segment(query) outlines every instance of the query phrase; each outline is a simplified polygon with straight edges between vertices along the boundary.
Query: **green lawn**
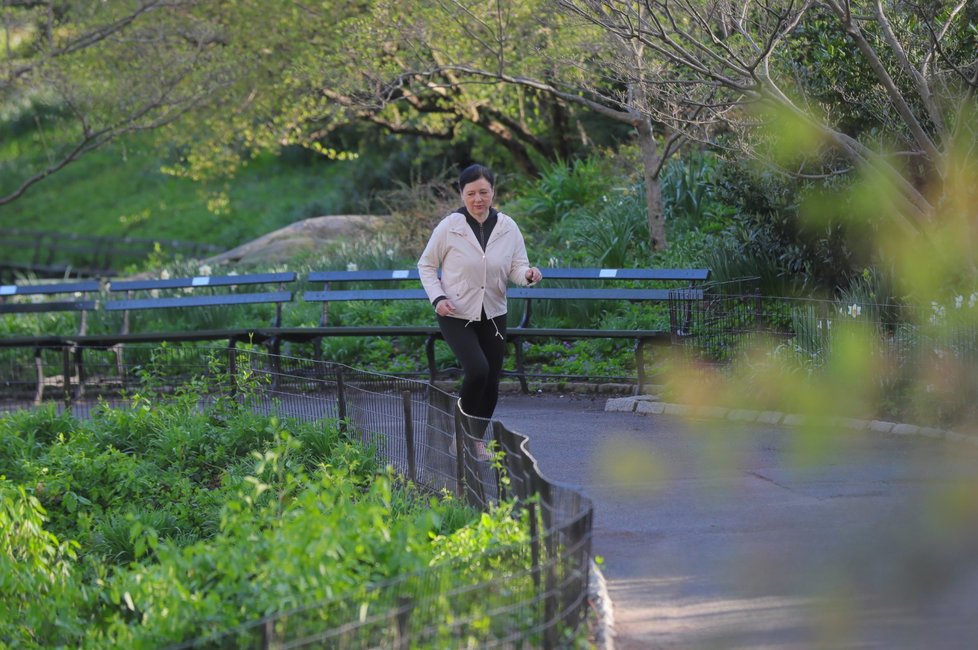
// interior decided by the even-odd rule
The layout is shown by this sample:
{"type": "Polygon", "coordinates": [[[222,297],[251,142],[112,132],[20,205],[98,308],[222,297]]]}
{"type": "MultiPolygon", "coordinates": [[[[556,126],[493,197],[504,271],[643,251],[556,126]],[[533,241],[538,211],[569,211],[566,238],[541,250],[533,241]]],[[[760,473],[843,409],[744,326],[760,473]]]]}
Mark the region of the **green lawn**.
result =
{"type": "MultiPolygon", "coordinates": [[[[265,156],[251,162],[233,178],[202,184],[163,173],[162,168],[171,162],[155,149],[149,135],[118,142],[91,153],[30,188],[22,198],[0,208],[0,222],[3,226],[86,234],[181,240],[215,244],[227,249],[301,219],[349,210],[350,201],[350,165],[339,162],[312,162],[300,156],[265,156]]],[[[5,194],[16,189],[35,160],[22,154],[28,147],[15,137],[0,145],[0,192],[5,194]]]]}

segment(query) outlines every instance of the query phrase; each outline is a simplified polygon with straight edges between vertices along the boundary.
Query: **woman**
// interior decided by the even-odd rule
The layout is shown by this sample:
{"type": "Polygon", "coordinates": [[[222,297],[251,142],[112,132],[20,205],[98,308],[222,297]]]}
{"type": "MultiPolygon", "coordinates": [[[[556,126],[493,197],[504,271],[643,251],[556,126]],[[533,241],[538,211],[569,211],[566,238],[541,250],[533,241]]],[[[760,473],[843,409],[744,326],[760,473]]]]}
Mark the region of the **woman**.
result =
{"type": "MultiPolygon", "coordinates": [[[[488,419],[492,417],[497,403],[506,341],[506,281],[523,286],[531,285],[542,280],[542,272],[529,264],[522,233],[513,219],[493,208],[494,174],[483,165],[471,165],[460,173],[459,186],[463,206],[446,217],[436,226],[418,262],[419,274],[426,293],[435,310],[442,335],[460,363],[463,373],[459,404],[463,414],[488,419]]],[[[484,457],[484,444],[477,444],[477,456],[484,457]]]]}

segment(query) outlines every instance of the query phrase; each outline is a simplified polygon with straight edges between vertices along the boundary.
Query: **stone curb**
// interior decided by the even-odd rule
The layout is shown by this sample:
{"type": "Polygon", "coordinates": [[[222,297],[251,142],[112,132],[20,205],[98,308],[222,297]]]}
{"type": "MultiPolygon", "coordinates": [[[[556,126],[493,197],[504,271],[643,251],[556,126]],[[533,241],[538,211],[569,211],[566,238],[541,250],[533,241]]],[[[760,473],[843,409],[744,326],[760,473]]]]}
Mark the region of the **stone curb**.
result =
{"type": "Polygon", "coordinates": [[[595,647],[599,650],[614,650],[615,628],[613,606],[607,588],[607,583],[603,574],[592,558],[590,562],[589,583],[589,595],[597,613],[598,619],[595,632],[595,647]]]}
{"type": "Polygon", "coordinates": [[[780,424],[793,427],[815,424],[833,425],[856,430],[863,430],[905,436],[918,436],[978,446],[978,436],[971,434],[964,434],[931,427],[926,427],[905,423],[897,423],[880,420],[868,420],[840,417],[826,417],[823,422],[813,417],[799,414],[786,414],[775,411],[761,411],[745,409],[732,409],[716,406],[695,406],[657,401],[655,396],[641,395],[632,397],[622,397],[607,399],[605,412],[633,412],[643,415],[656,415],[663,414],[704,419],[723,419],[735,422],[756,422],[762,424],[780,424]]]}

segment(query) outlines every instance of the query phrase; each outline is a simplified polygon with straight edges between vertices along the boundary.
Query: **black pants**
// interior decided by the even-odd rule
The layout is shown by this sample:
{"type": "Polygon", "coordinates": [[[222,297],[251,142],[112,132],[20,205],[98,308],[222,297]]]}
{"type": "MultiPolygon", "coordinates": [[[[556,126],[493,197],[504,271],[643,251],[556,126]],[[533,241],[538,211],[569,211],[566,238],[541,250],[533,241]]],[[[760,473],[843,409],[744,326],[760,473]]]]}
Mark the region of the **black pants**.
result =
{"type": "Polygon", "coordinates": [[[505,349],[506,314],[488,320],[484,313],[481,321],[472,321],[448,317],[436,317],[443,337],[460,363],[463,373],[463,379],[460,395],[462,409],[467,414],[483,418],[491,418],[497,403],[505,349]]]}

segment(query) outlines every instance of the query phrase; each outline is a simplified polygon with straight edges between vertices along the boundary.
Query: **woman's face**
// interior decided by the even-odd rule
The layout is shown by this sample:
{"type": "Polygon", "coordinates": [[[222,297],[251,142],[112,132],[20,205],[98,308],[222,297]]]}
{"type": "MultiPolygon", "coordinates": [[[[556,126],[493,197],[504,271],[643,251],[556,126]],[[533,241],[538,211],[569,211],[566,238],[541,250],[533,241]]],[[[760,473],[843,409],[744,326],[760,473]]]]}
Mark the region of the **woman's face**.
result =
{"type": "Polygon", "coordinates": [[[491,185],[485,178],[480,178],[466,184],[461,191],[461,196],[464,205],[470,214],[475,218],[480,221],[486,218],[492,203],[494,193],[491,185]]]}

